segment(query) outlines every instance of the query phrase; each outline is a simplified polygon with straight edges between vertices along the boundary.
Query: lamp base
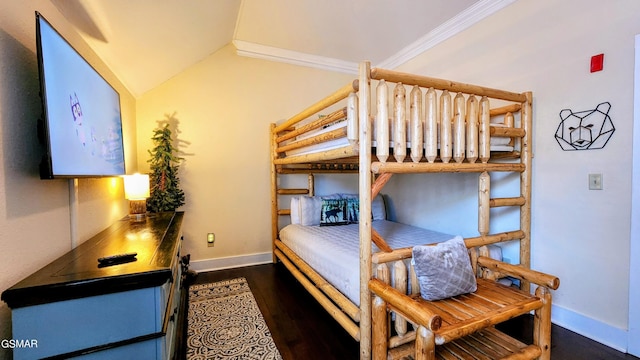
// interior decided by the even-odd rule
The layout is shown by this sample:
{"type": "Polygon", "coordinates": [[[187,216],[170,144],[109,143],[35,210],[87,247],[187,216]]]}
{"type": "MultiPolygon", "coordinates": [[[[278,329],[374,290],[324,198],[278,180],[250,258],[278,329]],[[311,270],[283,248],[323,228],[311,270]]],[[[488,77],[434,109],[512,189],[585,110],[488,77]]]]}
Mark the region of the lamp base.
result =
{"type": "Polygon", "coordinates": [[[130,204],[129,219],[135,221],[144,221],[146,216],[146,199],[141,199],[143,200],[130,200],[130,204]]]}

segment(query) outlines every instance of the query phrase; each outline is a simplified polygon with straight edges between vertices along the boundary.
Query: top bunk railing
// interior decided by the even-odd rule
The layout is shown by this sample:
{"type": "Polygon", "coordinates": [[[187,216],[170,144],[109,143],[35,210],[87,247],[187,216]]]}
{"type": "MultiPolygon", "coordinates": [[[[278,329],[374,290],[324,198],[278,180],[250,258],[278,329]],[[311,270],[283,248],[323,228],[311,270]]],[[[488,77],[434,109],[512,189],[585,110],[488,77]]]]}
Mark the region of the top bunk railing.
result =
{"type": "Polygon", "coordinates": [[[526,101],[526,95],[519,93],[510,92],[487,87],[461,83],[436,78],[405,73],[392,70],[377,68],[372,68],[370,72],[371,80],[386,80],[387,82],[402,83],[407,85],[416,86],[427,88],[433,87],[434,89],[445,90],[457,93],[473,94],[477,96],[484,96],[495,99],[522,103],[526,101]]]}
{"type": "Polygon", "coordinates": [[[288,130],[300,122],[337,103],[347,98],[350,94],[359,90],[358,84],[358,80],[354,80],[353,82],[342,87],[332,94],[305,109],[301,112],[290,118],[283,123],[275,127],[274,132],[277,133],[288,130]]]}
{"type": "MultiPolygon", "coordinates": [[[[375,162],[381,163],[374,168],[381,172],[390,171],[447,171],[448,167],[434,167],[426,164],[438,163],[473,164],[486,164],[491,160],[506,158],[517,158],[521,157],[522,141],[526,134],[522,113],[523,105],[530,101],[526,93],[518,93],[377,68],[372,68],[369,73],[372,82],[371,111],[367,119],[372,125],[371,143],[375,162]],[[396,164],[410,163],[421,164],[411,169],[401,170],[396,164]]],[[[359,151],[358,129],[362,120],[358,118],[358,104],[359,84],[357,79],[292,117],[279,125],[272,127],[275,143],[273,160],[275,165],[284,165],[331,162],[339,163],[343,160],[357,156],[359,151]]],[[[476,167],[467,165],[471,172],[476,167]]],[[[481,165],[477,171],[484,171],[481,165]]]]}

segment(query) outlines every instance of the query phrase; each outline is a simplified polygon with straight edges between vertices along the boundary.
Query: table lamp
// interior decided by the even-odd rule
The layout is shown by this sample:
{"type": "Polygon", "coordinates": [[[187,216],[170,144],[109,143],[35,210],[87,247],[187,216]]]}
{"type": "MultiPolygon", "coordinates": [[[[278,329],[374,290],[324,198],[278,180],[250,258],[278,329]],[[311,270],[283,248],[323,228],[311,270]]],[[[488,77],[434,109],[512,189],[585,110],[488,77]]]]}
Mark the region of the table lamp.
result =
{"type": "Polygon", "coordinates": [[[136,174],[124,176],[124,182],[125,198],[129,200],[130,203],[129,218],[133,220],[143,220],[146,215],[146,200],[150,195],[150,190],[149,175],[136,173],[136,174]]]}

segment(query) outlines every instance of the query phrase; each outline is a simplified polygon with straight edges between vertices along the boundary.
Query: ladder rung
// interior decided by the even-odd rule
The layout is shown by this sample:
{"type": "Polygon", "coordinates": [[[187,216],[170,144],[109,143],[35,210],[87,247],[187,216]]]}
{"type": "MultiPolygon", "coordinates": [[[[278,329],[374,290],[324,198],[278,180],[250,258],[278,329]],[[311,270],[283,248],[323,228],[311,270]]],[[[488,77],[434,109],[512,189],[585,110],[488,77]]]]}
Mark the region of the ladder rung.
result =
{"type": "Polygon", "coordinates": [[[509,198],[496,198],[490,199],[490,207],[512,206],[520,206],[525,205],[526,201],[524,197],[511,197],[509,198]]]}
{"type": "Polygon", "coordinates": [[[499,108],[495,108],[490,110],[490,115],[491,117],[499,115],[503,115],[509,112],[514,113],[518,112],[522,109],[520,104],[511,104],[499,108]]]}
{"type": "Polygon", "coordinates": [[[290,209],[282,209],[277,211],[278,215],[290,215],[291,213],[290,209]]]}
{"type": "Polygon", "coordinates": [[[525,133],[524,129],[518,128],[497,127],[493,126],[494,127],[490,127],[490,134],[491,136],[502,137],[524,137],[525,133]]]}
{"type": "Polygon", "coordinates": [[[306,189],[278,189],[277,192],[280,195],[291,195],[308,194],[310,190],[306,189]]]}

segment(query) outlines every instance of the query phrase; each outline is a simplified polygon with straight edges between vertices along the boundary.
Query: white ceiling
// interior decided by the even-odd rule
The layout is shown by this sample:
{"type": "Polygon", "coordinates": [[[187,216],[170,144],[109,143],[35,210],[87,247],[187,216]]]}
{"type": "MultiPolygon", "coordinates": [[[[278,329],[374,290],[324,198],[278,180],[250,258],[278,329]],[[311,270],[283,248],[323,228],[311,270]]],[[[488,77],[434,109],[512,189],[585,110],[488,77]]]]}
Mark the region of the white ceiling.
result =
{"type": "Polygon", "coordinates": [[[234,43],[239,55],[255,57],[346,72],[355,72],[359,61],[370,60],[373,64],[392,68],[515,1],[510,0],[63,0],[50,0],[76,28],[87,42],[136,97],[141,95],[229,44],[234,43]]]}

